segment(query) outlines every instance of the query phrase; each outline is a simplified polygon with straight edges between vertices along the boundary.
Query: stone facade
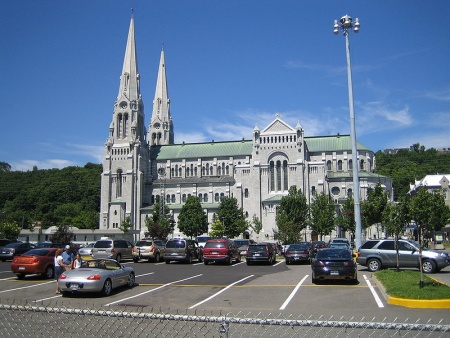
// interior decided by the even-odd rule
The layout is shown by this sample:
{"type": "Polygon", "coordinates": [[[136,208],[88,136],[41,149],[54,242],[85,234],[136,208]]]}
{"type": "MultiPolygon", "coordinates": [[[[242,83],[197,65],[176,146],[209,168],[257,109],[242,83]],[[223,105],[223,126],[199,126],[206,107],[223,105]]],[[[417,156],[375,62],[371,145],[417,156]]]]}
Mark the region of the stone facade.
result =
{"type": "MultiPolygon", "coordinates": [[[[340,203],[353,193],[351,141],[350,135],[339,135],[319,137],[305,137],[303,128],[299,123],[294,127],[290,126],[277,114],[272,122],[261,131],[257,126],[247,140],[235,140],[224,142],[188,143],[174,144],[174,122],[171,115],[165,67],[164,50],[161,55],[151,118],[146,133],[142,99],[140,93],[134,34],[134,21],[132,17],[130,26],[118,97],[114,105],[113,116],[105,149],[101,187],[101,209],[99,231],[116,231],[127,218],[132,224],[136,239],[145,235],[145,218],[151,214],[157,195],[162,196],[176,223],[181,208],[189,195],[198,196],[210,222],[223,197],[235,197],[250,221],[255,214],[262,222],[263,232],[258,236],[273,241],[273,231],[276,227],[276,212],[282,197],[287,195],[290,186],[295,185],[305,194],[310,203],[315,195],[323,191],[331,196],[338,210],[340,203]]],[[[374,174],[376,162],[373,151],[358,142],[358,162],[361,200],[365,199],[369,188],[381,183],[392,197],[392,184],[389,178],[374,174]]],[[[314,234],[308,230],[305,234],[305,240],[314,239],[314,234]]],[[[255,239],[256,235],[249,232],[241,236],[255,239]]],[[[181,235],[176,227],[173,235],[181,235]]],[[[339,228],[331,236],[340,235],[339,228]]]]}

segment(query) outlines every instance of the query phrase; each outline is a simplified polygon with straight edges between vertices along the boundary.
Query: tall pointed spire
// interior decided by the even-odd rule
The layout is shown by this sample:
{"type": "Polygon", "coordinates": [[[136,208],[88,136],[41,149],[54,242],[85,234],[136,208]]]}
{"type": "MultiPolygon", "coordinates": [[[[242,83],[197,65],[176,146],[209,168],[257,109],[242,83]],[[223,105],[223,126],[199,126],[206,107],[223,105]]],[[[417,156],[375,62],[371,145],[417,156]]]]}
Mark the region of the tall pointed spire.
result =
{"type": "Polygon", "coordinates": [[[173,124],[170,112],[170,100],[168,96],[168,89],[166,75],[165,61],[164,48],[161,52],[158,74],[155,92],[155,96],[153,102],[153,108],[152,115],[149,127],[149,135],[148,139],[151,145],[162,145],[173,144],[174,142],[173,124]]]}
{"type": "Polygon", "coordinates": [[[140,87],[137,60],[136,45],[135,38],[134,21],[134,17],[132,16],[130,23],[128,36],[124,60],[122,72],[120,80],[120,84],[118,96],[118,101],[123,95],[130,101],[134,101],[140,99],[140,87]]]}

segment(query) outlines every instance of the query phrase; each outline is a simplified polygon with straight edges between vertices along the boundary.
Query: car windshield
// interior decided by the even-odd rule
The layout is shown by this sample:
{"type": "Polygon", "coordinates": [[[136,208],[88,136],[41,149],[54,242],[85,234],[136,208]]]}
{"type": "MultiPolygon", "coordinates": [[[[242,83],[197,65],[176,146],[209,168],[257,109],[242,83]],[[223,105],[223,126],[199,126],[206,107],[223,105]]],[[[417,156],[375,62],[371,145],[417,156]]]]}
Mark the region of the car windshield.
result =
{"type": "Polygon", "coordinates": [[[137,247],[146,246],[152,246],[152,242],[150,241],[138,241],[136,244],[137,247]]]}
{"type": "Polygon", "coordinates": [[[97,241],[94,246],[94,248],[111,248],[112,246],[112,241],[97,241]]]}
{"type": "Polygon", "coordinates": [[[3,248],[15,248],[21,245],[23,243],[11,243],[7,245],[3,248]]]}
{"type": "Polygon", "coordinates": [[[301,244],[293,244],[295,245],[291,245],[288,247],[288,251],[303,250],[309,250],[309,247],[307,245],[301,244]]]}
{"type": "Polygon", "coordinates": [[[206,248],[225,248],[225,243],[223,242],[206,242],[205,247],[206,248]]]}
{"type": "Polygon", "coordinates": [[[336,249],[332,249],[328,250],[322,249],[324,250],[319,250],[316,256],[316,260],[326,260],[339,258],[340,259],[346,259],[351,260],[352,258],[350,251],[346,250],[336,249]]]}
{"type": "Polygon", "coordinates": [[[247,240],[236,240],[234,241],[237,246],[240,246],[249,245],[249,241],[247,240]]]}
{"type": "Polygon", "coordinates": [[[265,251],[266,249],[266,245],[250,245],[249,247],[249,251],[265,251]]]}
{"type": "Polygon", "coordinates": [[[40,250],[33,249],[28,251],[23,255],[32,256],[30,255],[37,256],[46,256],[49,252],[51,250],[44,250],[40,249],[40,250]]]}
{"type": "Polygon", "coordinates": [[[172,240],[166,243],[166,248],[183,248],[185,247],[185,243],[184,241],[180,241],[172,240]]]}

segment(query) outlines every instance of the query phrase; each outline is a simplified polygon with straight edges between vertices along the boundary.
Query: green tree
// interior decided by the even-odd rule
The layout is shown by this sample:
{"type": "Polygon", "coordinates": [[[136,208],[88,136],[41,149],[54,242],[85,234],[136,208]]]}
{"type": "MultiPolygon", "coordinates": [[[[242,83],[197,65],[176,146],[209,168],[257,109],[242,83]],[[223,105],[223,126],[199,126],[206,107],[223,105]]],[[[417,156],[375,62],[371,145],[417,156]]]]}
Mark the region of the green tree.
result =
{"type": "Polygon", "coordinates": [[[209,237],[210,236],[213,238],[222,238],[225,234],[225,229],[226,231],[224,224],[220,220],[215,217],[214,217],[211,225],[211,229],[209,233],[209,237]]]}
{"type": "Polygon", "coordinates": [[[368,192],[368,196],[367,200],[362,202],[361,207],[361,212],[363,224],[363,228],[366,229],[372,225],[378,223],[382,222],[383,213],[388,201],[388,197],[387,194],[382,187],[380,183],[378,183],[375,188],[369,188],[368,192]]]}
{"type": "Polygon", "coordinates": [[[249,228],[251,228],[256,234],[256,240],[258,243],[259,239],[259,235],[263,228],[262,223],[258,217],[254,214],[251,222],[249,222],[249,228]]]}
{"type": "Polygon", "coordinates": [[[387,204],[384,210],[382,217],[385,224],[386,230],[389,235],[393,235],[395,240],[396,255],[397,263],[397,271],[399,271],[399,239],[404,230],[410,222],[409,204],[409,200],[407,198],[403,198],[397,203],[387,204]]]}
{"type": "Polygon", "coordinates": [[[54,243],[62,243],[64,244],[69,243],[72,241],[73,237],[74,236],[72,231],[70,230],[68,225],[59,225],[55,233],[51,236],[51,242],[54,243]]]}
{"type": "Polygon", "coordinates": [[[423,279],[422,258],[423,236],[427,237],[430,231],[435,229],[439,229],[444,226],[448,218],[448,208],[445,204],[444,198],[442,194],[438,192],[429,192],[422,186],[411,199],[410,208],[410,216],[415,222],[418,228],[419,242],[419,259],[421,275],[420,286],[422,288],[424,284],[423,279]]]}
{"type": "Polygon", "coordinates": [[[340,228],[342,231],[353,233],[354,235],[356,226],[354,216],[354,201],[351,197],[345,200],[345,201],[340,207],[339,213],[337,218],[336,219],[337,224],[340,228]]]}
{"type": "Polygon", "coordinates": [[[14,240],[16,240],[21,230],[20,226],[15,222],[9,222],[5,221],[5,222],[0,223],[0,232],[2,236],[3,237],[7,239],[14,240]]]}
{"type": "Polygon", "coordinates": [[[4,172],[8,172],[11,171],[11,165],[5,162],[0,162],[0,171],[4,172]]]}
{"type": "Polygon", "coordinates": [[[335,226],[335,205],[331,203],[329,196],[323,192],[320,194],[315,196],[310,206],[310,223],[312,230],[316,231],[320,236],[321,241],[323,236],[331,233],[335,226]]]}
{"type": "Polygon", "coordinates": [[[153,211],[151,216],[146,218],[145,223],[148,231],[145,235],[151,237],[166,240],[168,236],[173,230],[174,224],[173,220],[170,215],[170,210],[165,204],[161,205],[159,198],[154,205],[153,211]]]}
{"type": "Polygon", "coordinates": [[[306,228],[308,221],[308,216],[309,210],[306,198],[302,192],[295,186],[291,186],[287,196],[282,197],[276,218],[278,229],[275,233],[278,240],[282,241],[285,244],[289,244],[301,241],[301,231],[306,228]]]}
{"type": "Polygon", "coordinates": [[[222,221],[225,227],[225,231],[224,235],[230,238],[234,238],[237,237],[248,229],[248,224],[245,219],[244,213],[242,208],[239,208],[238,203],[236,198],[232,197],[226,197],[222,199],[217,212],[217,216],[218,220],[222,221]]]}
{"type": "Polygon", "coordinates": [[[207,216],[202,207],[198,198],[194,196],[189,196],[180,211],[178,218],[178,229],[187,236],[192,238],[203,234],[208,232],[208,223],[207,216]]]}
{"type": "Polygon", "coordinates": [[[125,233],[126,232],[133,228],[133,222],[132,224],[130,216],[127,216],[123,222],[122,221],[118,228],[118,229],[125,233]]]}

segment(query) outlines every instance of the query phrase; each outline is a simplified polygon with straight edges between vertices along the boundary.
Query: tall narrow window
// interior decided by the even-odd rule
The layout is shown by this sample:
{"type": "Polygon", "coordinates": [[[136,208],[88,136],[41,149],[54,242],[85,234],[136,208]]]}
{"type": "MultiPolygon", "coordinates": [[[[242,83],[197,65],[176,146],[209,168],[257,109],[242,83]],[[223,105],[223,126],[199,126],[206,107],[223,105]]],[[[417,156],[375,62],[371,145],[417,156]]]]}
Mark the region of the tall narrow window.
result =
{"type": "Polygon", "coordinates": [[[203,194],[199,193],[201,194],[198,194],[198,198],[200,203],[204,202],[203,201],[203,194]]]}
{"type": "Polygon", "coordinates": [[[349,170],[353,170],[353,164],[352,160],[349,160],[348,164],[349,168],[349,170]]]}
{"type": "Polygon", "coordinates": [[[245,188],[244,193],[244,197],[247,198],[249,197],[249,192],[248,188],[245,188]]]}
{"type": "Polygon", "coordinates": [[[286,159],[284,162],[283,160],[283,190],[287,191],[288,189],[288,167],[286,159]]]}
{"type": "Polygon", "coordinates": [[[117,119],[117,134],[118,138],[122,138],[123,125],[122,114],[118,114],[117,119]]]}
{"type": "Polygon", "coordinates": [[[214,200],[215,202],[219,202],[219,193],[215,193],[214,200]]]}
{"type": "Polygon", "coordinates": [[[338,171],[342,171],[342,160],[339,160],[338,163],[338,171]]]}
{"type": "Polygon", "coordinates": [[[122,171],[120,168],[117,172],[116,192],[116,197],[118,198],[122,196],[122,179],[123,179],[122,175],[122,171]]]}
{"type": "Polygon", "coordinates": [[[128,114],[124,114],[123,131],[123,137],[127,137],[128,121],[129,118],[128,114]]]}
{"type": "Polygon", "coordinates": [[[332,165],[330,160],[328,160],[327,163],[327,170],[330,171],[332,170],[332,165]]]}
{"type": "Polygon", "coordinates": [[[282,162],[278,161],[276,163],[276,179],[277,177],[276,184],[276,190],[279,191],[282,189],[282,183],[281,185],[282,180],[281,163],[282,162]]]}
{"type": "Polygon", "coordinates": [[[269,169],[270,171],[270,191],[275,191],[275,185],[274,162],[272,161],[271,160],[269,169]]]}
{"type": "Polygon", "coordinates": [[[316,190],[315,186],[312,186],[311,188],[311,192],[312,196],[315,196],[316,194],[316,190]]]}
{"type": "Polygon", "coordinates": [[[174,203],[176,202],[176,196],[177,195],[173,194],[171,196],[171,202],[174,203]]]}
{"type": "Polygon", "coordinates": [[[364,170],[364,160],[361,160],[360,163],[360,169],[363,170],[364,170]]]}
{"type": "Polygon", "coordinates": [[[208,194],[206,193],[204,193],[203,198],[203,202],[206,202],[204,203],[208,202],[208,194]]]}

